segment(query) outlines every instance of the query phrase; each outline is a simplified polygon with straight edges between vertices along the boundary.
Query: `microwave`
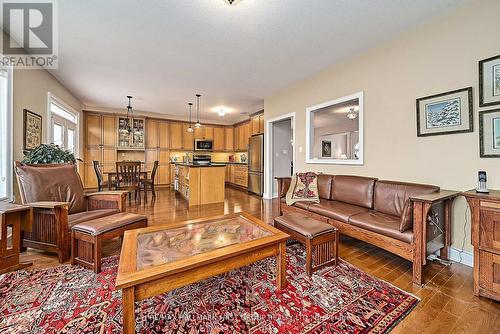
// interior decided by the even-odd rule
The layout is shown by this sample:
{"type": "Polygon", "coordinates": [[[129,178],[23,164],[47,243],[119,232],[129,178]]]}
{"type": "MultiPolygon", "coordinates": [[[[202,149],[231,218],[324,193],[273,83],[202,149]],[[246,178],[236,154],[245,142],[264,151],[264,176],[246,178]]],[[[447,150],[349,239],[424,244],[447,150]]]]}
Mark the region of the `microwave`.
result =
{"type": "Polygon", "coordinates": [[[194,148],[195,151],[213,151],[213,140],[197,139],[195,139],[194,148]]]}

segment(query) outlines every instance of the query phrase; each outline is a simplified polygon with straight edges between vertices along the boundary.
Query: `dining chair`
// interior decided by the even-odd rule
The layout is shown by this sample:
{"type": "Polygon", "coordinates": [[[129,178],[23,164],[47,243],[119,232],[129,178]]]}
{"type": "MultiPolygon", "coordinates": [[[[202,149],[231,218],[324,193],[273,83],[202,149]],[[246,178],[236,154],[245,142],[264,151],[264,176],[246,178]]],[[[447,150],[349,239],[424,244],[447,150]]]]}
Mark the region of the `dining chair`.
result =
{"type": "Polygon", "coordinates": [[[108,187],[108,181],[106,180],[104,180],[104,178],[99,162],[94,160],[93,163],[94,170],[96,175],[98,187],[98,191],[101,192],[103,189],[104,188],[108,187]]]}
{"type": "Polygon", "coordinates": [[[147,196],[148,190],[151,190],[152,194],[152,200],[156,200],[155,185],[155,176],[159,165],[159,161],[154,161],[153,169],[152,169],[151,173],[150,178],[147,178],[147,174],[146,176],[141,182],[141,190],[144,191],[144,199],[146,203],[147,201],[147,196]]]}
{"type": "MultiPolygon", "coordinates": [[[[140,190],[141,182],[141,163],[134,161],[123,161],[119,162],[116,162],[116,188],[119,190],[125,190],[129,191],[129,203],[131,200],[131,192],[134,191],[134,199],[137,201],[138,196],[137,195],[140,190]]],[[[140,195],[139,200],[140,202],[140,195]]]]}

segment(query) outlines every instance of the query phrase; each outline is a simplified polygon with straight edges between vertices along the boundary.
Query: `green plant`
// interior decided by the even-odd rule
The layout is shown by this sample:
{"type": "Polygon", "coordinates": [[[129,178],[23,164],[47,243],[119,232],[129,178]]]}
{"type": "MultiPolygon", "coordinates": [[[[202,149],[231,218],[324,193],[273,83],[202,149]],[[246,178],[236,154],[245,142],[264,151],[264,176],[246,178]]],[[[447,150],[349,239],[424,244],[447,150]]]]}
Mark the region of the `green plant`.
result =
{"type": "Polygon", "coordinates": [[[58,146],[54,144],[43,144],[33,149],[28,151],[24,151],[24,158],[21,162],[28,164],[45,164],[72,163],[76,163],[77,160],[82,161],[81,159],[76,159],[74,155],[71,151],[62,149],[58,146]]]}

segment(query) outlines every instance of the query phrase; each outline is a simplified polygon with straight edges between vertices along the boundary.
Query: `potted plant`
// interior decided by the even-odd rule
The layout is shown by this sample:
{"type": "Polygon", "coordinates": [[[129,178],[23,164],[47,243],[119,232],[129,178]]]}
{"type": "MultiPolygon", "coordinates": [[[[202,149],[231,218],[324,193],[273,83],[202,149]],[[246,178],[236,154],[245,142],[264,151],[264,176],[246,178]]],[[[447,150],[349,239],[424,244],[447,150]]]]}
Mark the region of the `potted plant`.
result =
{"type": "Polygon", "coordinates": [[[21,163],[30,164],[50,164],[75,163],[83,160],[75,158],[74,154],[71,151],[62,149],[58,146],[54,144],[42,144],[37,147],[31,150],[24,151],[24,158],[21,163]]]}

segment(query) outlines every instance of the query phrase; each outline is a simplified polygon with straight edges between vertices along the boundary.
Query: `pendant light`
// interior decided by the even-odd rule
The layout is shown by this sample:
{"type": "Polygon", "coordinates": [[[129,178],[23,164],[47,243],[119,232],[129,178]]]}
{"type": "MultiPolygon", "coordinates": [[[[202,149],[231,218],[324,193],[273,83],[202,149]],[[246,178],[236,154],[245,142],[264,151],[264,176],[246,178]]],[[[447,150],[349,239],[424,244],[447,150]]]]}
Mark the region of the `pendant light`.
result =
{"type": "Polygon", "coordinates": [[[187,130],[190,133],[192,133],[194,130],[191,125],[192,125],[192,116],[191,118],[192,112],[192,107],[193,103],[188,103],[189,107],[189,126],[187,130]]]}
{"type": "Polygon", "coordinates": [[[127,130],[129,133],[134,131],[135,133],[133,126],[133,112],[131,104],[131,100],[132,96],[127,96],[128,100],[127,111],[127,130]]]}
{"type": "Polygon", "coordinates": [[[199,104],[201,103],[199,103],[201,95],[200,94],[196,94],[197,100],[197,122],[195,124],[195,128],[200,128],[201,126],[201,124],[199,120],[199,104]]]}

